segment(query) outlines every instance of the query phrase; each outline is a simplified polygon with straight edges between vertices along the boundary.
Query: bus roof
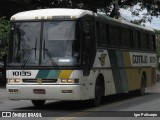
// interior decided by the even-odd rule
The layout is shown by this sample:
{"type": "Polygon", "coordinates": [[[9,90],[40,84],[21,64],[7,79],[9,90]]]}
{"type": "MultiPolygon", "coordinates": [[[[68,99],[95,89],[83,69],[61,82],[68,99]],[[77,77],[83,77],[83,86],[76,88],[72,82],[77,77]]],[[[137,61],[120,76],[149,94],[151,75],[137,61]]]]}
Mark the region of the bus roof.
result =
{"type": "Polygon", "coordinates": [[[93,15],[93,12],[88,10],[76,9],[59,8],[51,8],[49,9],[45,9],[33,10],[21,12],[16,14],[11,17],[11,20],[28,20],[43,19],[52,19],[53,17],[58,18],[58,17],[63,18],[63,17],[65,18],[69,17],[67,18],[79,18],[85,15],[93,15]]]}
{"type": "Polygon", "coordinates": [[[105,15],[97,14],[96,16],[99,18],[104,19],[109,22],[113,24],[125,25],[127,27],[131,27],[137,29],[146,31],[150,31],[154,33],[155,32],[154,29],[153,29],[149,27],[142,26],[134,24],[129,22],[125,22],[125,21],[113,18],[109,17],[105,15]]]}
{"type": "Polygon", "coordinates": [[[53,19],[54,17],[57,18],[68,18],[73,19],[82,17],[86,15],[90,15],[93,16],[93,14],[96,18],[103,19],[114,24],[127,25],[125,26],[132,27],[138,29],[147,31],[151,31],[153,32],[155,31],[151,28],[141,26],[137,25],[127,22],[126,22],[112,18],[108,17],[104,15],[96,14],[98,13],[93,13],[92,11],[80,9],[76,9],[60,8],[52,8],[48,9],[45,9],[33,10],[21,12],[16,14],[11,17],[11,21],[14,20],[32,20],[49,19],[53,19]]]}

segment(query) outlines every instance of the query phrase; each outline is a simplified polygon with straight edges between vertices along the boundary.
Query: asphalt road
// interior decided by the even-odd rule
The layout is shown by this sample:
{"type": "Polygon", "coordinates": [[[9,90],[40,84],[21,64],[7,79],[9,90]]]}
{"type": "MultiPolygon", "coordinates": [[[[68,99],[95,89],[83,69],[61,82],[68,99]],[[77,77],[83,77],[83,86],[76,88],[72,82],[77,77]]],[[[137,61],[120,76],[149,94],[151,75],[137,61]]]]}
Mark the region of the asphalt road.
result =
{"type": "MultiPolygon", "coordinates": [[[[89,119],[94,120],[98,119],[99,120],[103,119],[112,120],[138,120],[136,119],[143,120],[160,120],[160,117],[155,117],[157,116],[155,115],[160,116],[160,83],[157,83],[157,85],[153,87],[149,88],[146,89],[146,95],[142,96],[131,95],[127,93],[109,96],[105,97],[104,101],[102,105],[98,107],[91,107],[88,105],[88,101],[83,102],[79,101],[75,102],[76,101],[65,102],[67,101],[47,101],[43,108],[36,108],[32,105],[31,101],[16,101],[8,100],[7,98],[6,89],[4,88],[0,88],[0,106],[1,116],[3,111],[4,112],[11,112],[12,116],[12,118],[8,118],[8,117],[4,118],[0,117],[0,120],[3,119],[9,119],[22,120],[20,119],[27,120],[33,119],[35,120],[39,120],[43,119],[48,120],[63,120],[84,119],[88,120],[89,119]],[[32,118],[34,115],[38,117],[39,118],[32,118]],[[142,116],[140,117],[134,117],[136,116],[142,116]],[[47,116],[49,117],[44,117],[47,116]],[[143,117],[146,116],[148,117],[143,117]],[[24,117],[26,118],[21,118],[24,117]]],[[[5,113],[2,114],[5,115],[5,113]]]]}

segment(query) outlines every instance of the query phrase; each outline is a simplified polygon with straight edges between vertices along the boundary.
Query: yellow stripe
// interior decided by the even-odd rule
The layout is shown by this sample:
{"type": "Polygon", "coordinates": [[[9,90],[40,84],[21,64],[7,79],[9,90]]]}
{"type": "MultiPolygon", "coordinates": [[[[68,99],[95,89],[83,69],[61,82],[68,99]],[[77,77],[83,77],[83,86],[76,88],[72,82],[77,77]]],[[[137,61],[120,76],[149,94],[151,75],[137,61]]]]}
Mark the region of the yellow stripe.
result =
{"type": "Polygon", "coordinates": [[[73,70],[62,70],[59,75],[60,80],[62,78],[69,78],[73,70]]]}
{"type": "Polygon", "coordinates": [[[138,75],[138,69],[136,69],[131,66],[131,61],[130,57],[129,52],[123,52],[123,55],[125,67],[131,67],[133,68],[126,68],[125,70],[127,75],[128,85],[128,89],[129,91],[132,90],[138,89],[138,81],[137,83],[138,75]]]}
{"type": "Polygon", "coordinates": [[[129,52],[123,52],[123,55],[125,67],[130,67],[131,65],[131,61],[130,57],[129,52]]]}

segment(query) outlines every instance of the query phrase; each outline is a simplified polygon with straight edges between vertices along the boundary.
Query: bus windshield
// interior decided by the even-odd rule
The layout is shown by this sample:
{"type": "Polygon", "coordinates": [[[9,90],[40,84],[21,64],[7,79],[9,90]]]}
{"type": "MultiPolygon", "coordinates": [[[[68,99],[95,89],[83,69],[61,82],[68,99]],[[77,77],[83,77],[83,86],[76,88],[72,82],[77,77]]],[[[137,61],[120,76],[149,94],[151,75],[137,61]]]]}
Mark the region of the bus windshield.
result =
{"type": "Polygon", "coordinates": [[[77,33],[79,30],[78,31],[78,26],[75,21],[49,21],[45,22],[21,22],[13,23],[12,26],[12,34],[11,34],[13,39],[10,42],[10,49],[9,60],[9,64],[15,65],[30,66],[68,66],[79,65],[80,63],[80,41],[77,33]]]}

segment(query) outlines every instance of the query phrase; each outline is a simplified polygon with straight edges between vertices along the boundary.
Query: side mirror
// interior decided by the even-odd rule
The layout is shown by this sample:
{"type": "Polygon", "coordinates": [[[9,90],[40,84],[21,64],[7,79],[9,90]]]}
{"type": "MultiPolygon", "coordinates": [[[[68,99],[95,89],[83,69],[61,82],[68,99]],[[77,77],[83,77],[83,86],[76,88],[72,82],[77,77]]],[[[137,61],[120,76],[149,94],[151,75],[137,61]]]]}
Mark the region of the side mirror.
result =
{"type": "Polygon", "coordinates": [[[89,49],[91,37],[90,36],[86,36],[85,39],[85,43],[84,41],[85,44],[84,46],[85,48],[84,47],[85,51],[89,52],[89,49]]]}
{"type": "Polygon", "coordinates": [[[88,76],[90,73],[90,46],[89,48],[90,44],[91,38],[89,34],[89,32],[85,32],[84,46],[83,57],[83,74],[84,76],[88,76]]]}

